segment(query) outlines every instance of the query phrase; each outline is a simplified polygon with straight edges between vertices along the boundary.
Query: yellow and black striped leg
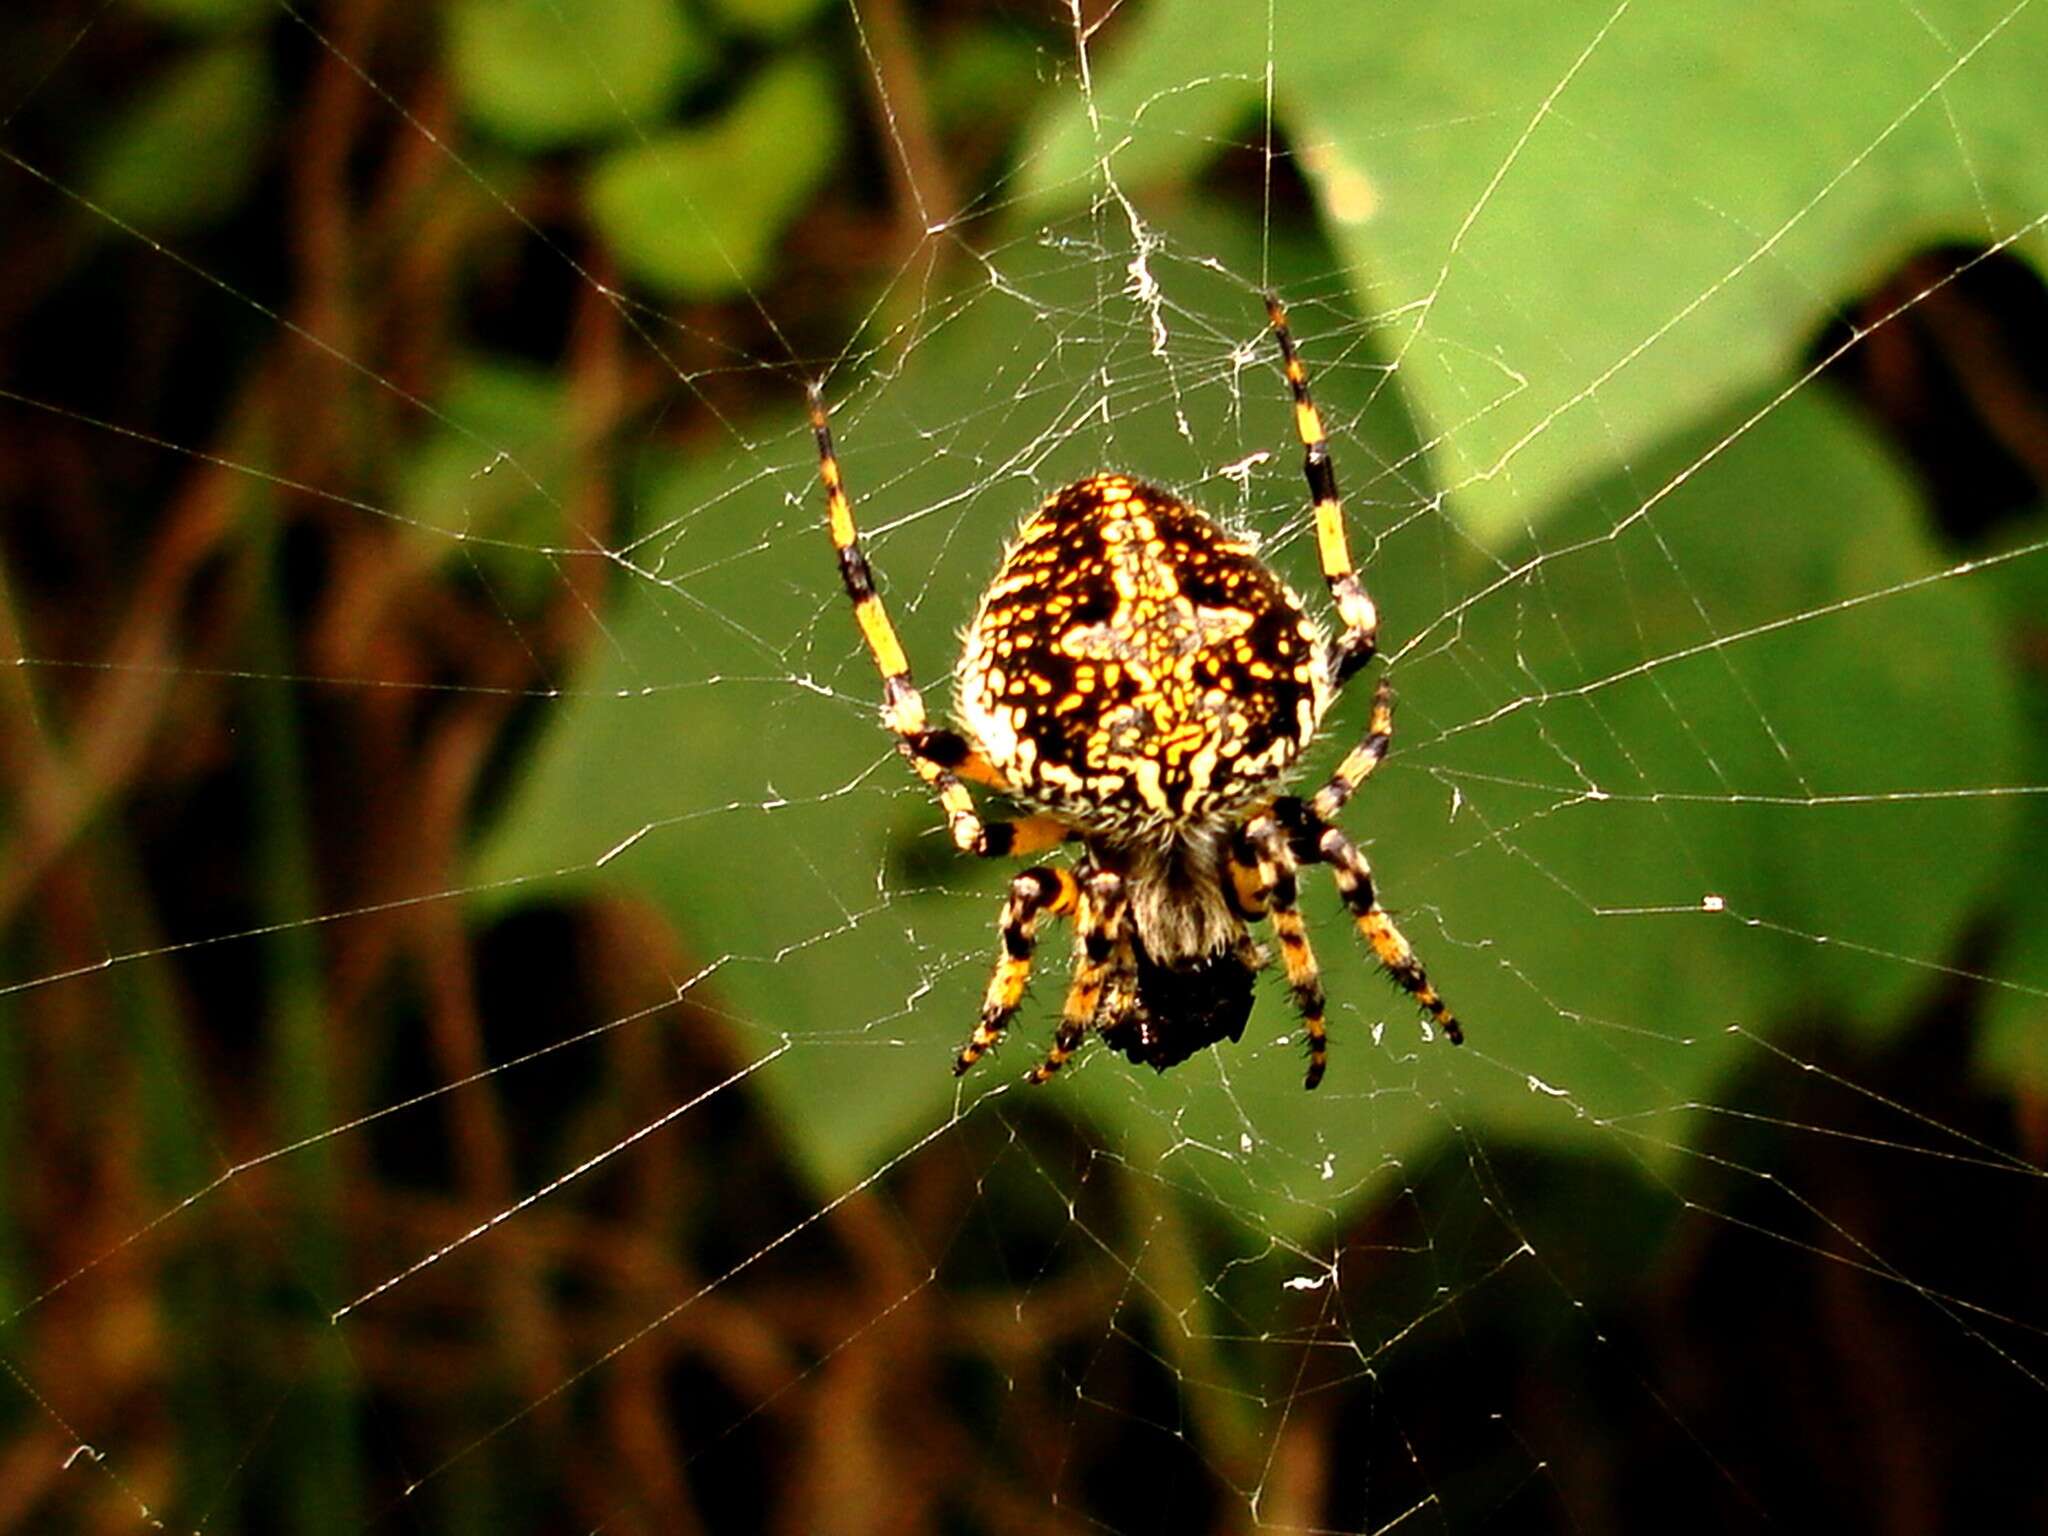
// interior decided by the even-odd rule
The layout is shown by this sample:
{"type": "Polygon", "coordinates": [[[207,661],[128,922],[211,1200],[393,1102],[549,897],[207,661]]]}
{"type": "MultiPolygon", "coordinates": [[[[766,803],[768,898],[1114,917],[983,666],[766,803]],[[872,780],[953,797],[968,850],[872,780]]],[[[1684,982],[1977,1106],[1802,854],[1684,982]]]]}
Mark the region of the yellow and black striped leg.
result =
{"type": "Polygon", "coordinates": [[[1127,910],[1124,880],[1112,871],[1094,869],[1081,876],[1076,923],[1077,943],[1073,974],[1052,1048],[1044,1061],[1026,1076],[1033,1084],[1045,1082],[1062,1067],[1080,1045],[1095,1020],[1123,938],[1127,910]]]}
{"type": "Polygon", "coordinates": [[[840,574],[862,636],[883,678],[883,720],[897,736],[899,749],[918,776],[934,790],[945,813],[951,838],[962,851],[984,856],[1002,856],[1014,852],[1015,830],[1006,822],[984,824],[976,812],[970,792],[946,757],[955,755],[962,764],[979,756],[957,732],[932,730],[898,635],[887,613],[859,539],[819,389],[808,385],[809,417],[819,453],[820,477],[826,493],[827,529],[838,558],[840,574]]]}
{"type": "Polygon", "coordinates": [[[1030,976],[1039,923],[1046,918],[1071,914],[1076,908],[1080,889],[1074,875],[1063,869],[1036,867],[1019,873],[1013,880],[999,920],[1002,951],[989,982],[980,1018],[971,1038],[957,1056],[953,1073],[962,1075],[999,1042],[1022,999],[1030,976]]]}
{"type": "Polygon", "coordinates": [[[1297,432],[1305,453],[1304,469],[1313,501],[1320,562],[1344,631],[1332,646],[1331,667],[1333,680],[1340,685],[1374,656],[1377,644],[1378,615],[1373,602],[1360,583],[1352,565],[1336,477],[1320,417],[1311,395],[1307,372],[1294,344],[1284,308],[1275,294],[1266,295],[1269,320],[1281,352],[1285,374],[1293,396],[1297,432]]]}
{"type": "Polygon", "coordinates": [[[1303,1021],[1309,1059],[1304,1086],[1311,1090],[1319,1086],[1327,1065],[1326,1000],[1319,972],[1298,905],[1298,866],[1286,833],[1270,812],[1257,815],[1245,830],[1255,860],[1259,884],[1259,902],[1273,923],[1293,1001],[1303,1021]]]}
{"type": "Polygon", "coordinates": [[[1322,829],[1317,851],[1332,868],[1338,888],[1379,964],[1397,984],[1410,993],[1454,1046],[1463,1043],[1462,1027],[1430,982],[1424,968],[1407,941],[1378,902],[1369,863],[1363,853],[1339,830],[1333,827],[1322,829]]]}
{"type": "Polygon", "coordinates": [[[957,731],[942,728],[928,729],[909,741],[910,750],[916,755],[951,771],[962,780],[983,785],[1008,794],[1011,788],[1005,776],[971,743],[957,731]]]}
{"type": "Polygon", "coordinates": [[[1314,815],[1324,821],[1333,820],[1352,794],[1369,778],[1389,751],[1392,734],[1392,692],[1383,676],[1377,685],[1365,734],[1327,781],[1308,802],[1314,815]]]}

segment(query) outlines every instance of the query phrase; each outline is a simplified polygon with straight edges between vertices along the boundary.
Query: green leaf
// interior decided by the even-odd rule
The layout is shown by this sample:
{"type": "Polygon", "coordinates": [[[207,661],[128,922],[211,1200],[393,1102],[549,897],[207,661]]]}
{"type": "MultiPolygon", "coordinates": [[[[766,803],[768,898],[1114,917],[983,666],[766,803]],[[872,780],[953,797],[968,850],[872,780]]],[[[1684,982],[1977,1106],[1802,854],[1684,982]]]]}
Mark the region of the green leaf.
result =
{"type": "MultiPolygon", "coordinates": [[[[1428,713],[1432,777],[1459,794],[1469,853],[1431,887],[1431,900],[1476,879],[1470,903],[1505,901],[1520,912],[1501,1019],[1555,1045],[1576,1104],[1602,1125],[1702,1099],[1725,1064],[1755,1053],[1751,1038],[1788,1019],[1823,1018],[1881,1039],[1936,985],[1968,921],[1997,888],[2016,804],[1967,790],[2012,782],[2024,739],[2017,686],[1998,644],[1996,592],[1985,581],[1949,572],[1908,486],[1860,425],[1816,390],[1801,391],[1748,424],[1769,397],[1712,419],[1571,500],[1478,602],[1434,627],[1458,638],[1446,649],[1421,636],[1401,681],[1428,713]]],[[[1682,1144],[1682,1129],[1663,1127],[1653,1145],[1682,1144]]]]}
{"type": "Polygon", "coordinates": [[[690,27],[677,0],[458,0],[447,12],[453,77],[465,110],[488,130],[521,147],[541,148],[620,135],[664,118],[687,84],[702,75],[713,60],[708,42],[690,27]]]}
{"type": "Polygon", "coordinates": [[[157,236],[203,224],[236,205],[255,172],[273,100],[262,51],[254,41],[227,41],[192,51],[147,88],[98,147],[83,182],[87,198],[119,220],[157,236]]]}
{"type": "MultiPolygon", "coordinates": [[[[1833,0],[1760,12],[1746,0],[1628,8],[1581,0],[1503,12],[1486,0],[1281,1],[1278,11],[1163,0],[1094,68],[1092,100],[1067,94],[1049,114],[1025,163],[1024,221],[1099,194],[1106,169],[1127,192],[1186,179],[1233,138],[1257,144],[1266,58],[1272,57],[1278,123],[1310,182],[1366,311],[1378,314],[1404,389],[1442,438],[1442,472],[1465,528],[1499,542],[1616,456],[1626,459],[1736,395],[1783,374],[1834,308],[1911,250],[1945,239],[1984,242],[2019,232],[2048,205],[2048,158],[2038,153],[2040,60],[2048,55],[2048,13],[1995,0],[1954,0],[1933,26],[1918,10],[1833,0]]],[[[2021,244],[2038,263],[2047,248],[2038,229],[2021,244]]]]}
{"type": "MultiPolygon", "coordinates": [[[[1269,976],[1245,1039],[1157,1078],[1099,1050],[1029,1097],[1016,1078],[1044,1044],[1062,969],[1050,958],[1008,1050],[957,1086],[946,1070],[984,985],[1005,869],[956,859],[876,722],[877,681],[836,588],[797,402],[720,461],[657,462],[638,497],[646,535],[592,660],[475,871],[501,901],[619,885],[650,895],[686,937],[695,997],[730,1029],[822,1190],[845,1189],[946,1123],[954,1108],[1042,1106],[1090,1116],[1113,1148],[1237,1211],[1261,1234],[1306,1231],[1475,1123],[1558,1144],[1672,1156],[1689,1135],[1685,1109],[1776,1025],[1820,1010],[1880,1034],[1923,989],[1999,870],[1955,851],[2000,847],[2012,807],[2006,800],[1911,796],[2012,773],[2016,711],[1981,585],[1942,571],[1905,484],[1860,428],[1806,390],[1761,415],[1716,415],[1575,492],[1525,559],[1482,556],[1442,518],[1355,497],[1351,512],[1401,693],[1395,754],[1345,818],[1371,852],[1385,897],[1467,1023],[1465,1050],[1423,1043],[1413,1009],[1367,963],[1328,880],[1313,871],[1303,891],[1332,1003],[1330,1079],[1308,1096],[1285,988],[1269,976]]],[[[1144,472],[1251,530],[1299,591],[1321,592],[1283,384],[1274,368],[1234,362],[1262,333],[1257,298],[1223,274],[1254,269],[1260,231],[1181,211],[1151,270],[1182,313],[1244,322],[1177,331],[1162,355],[1058,236],[1006,252],[1003,286],[967,290],[879,389],[837,384],[839,446],[886,597],[936,710],[958,632],[1015,524],[1047,488],[1107,463],[1144,472]],[[1095,316],[1103,328],[1048,351],[1038,332],[1047,317],[1095,316]],[[1076,411],[1108,377],[1117,381],[1114,417],[1076,411]]],[[[1407,462],[1416,446],[1393,412],[1374,411],[1337,443],[1341,469],[1407,462]]],[[[1356,347],[1318,379],[1332,421],[1350,422],[1382,374],[1356,347]]],[[[1350,690],[1309,770],[1326,773],[1364,725],[1367,690],[1350,690]]],[[[1322,269],[1326,256],[1275,243],[1280,281],[1322,269]]],[[[1310,304],[1296,315],[1313,363],[1332,317],[1310,304]]]]}
{"type": "Polygon", "coordinates": [[[836,90],[829,74],[808,58],[796,57],[772,66],[713,123],[701,129],[679,130],[612,153],[597,167],[588,192],[594,219],[627,268],[641,280],[674,296],[708,298],[742,292],[765,273],[776,241],[836,161],[843,129],[836,90]]]}

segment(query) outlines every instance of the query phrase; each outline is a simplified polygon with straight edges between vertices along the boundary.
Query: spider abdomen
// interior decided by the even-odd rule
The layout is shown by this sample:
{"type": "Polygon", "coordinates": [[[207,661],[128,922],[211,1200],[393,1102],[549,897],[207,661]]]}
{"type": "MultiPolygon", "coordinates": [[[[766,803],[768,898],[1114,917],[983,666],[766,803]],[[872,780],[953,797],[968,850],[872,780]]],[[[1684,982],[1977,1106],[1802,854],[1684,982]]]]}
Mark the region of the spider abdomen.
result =
{"type": "Polygon", "coordinates": [[[1023,527],[986,594],[968,636],[956,683],[962,720],[1019,795],[1090,830],[1126,831],[1206,821],[1250,802],[1290,766],[1313,737],[1332,694],[1322,636],[1294,595],[1247,545],[1171,494],[1121,475],[1099,474],[1056,492],[1023,527]]]}

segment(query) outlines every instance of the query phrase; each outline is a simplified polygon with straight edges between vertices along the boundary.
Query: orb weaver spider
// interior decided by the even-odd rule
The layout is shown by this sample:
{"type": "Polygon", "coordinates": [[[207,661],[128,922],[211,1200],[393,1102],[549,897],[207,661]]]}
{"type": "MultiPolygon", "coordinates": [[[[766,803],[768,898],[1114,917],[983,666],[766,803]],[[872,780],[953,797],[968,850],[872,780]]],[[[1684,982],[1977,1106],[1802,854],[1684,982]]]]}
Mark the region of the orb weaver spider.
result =
{"type": "Polygon", "coordinates": [[[1084,850],[1072,869],[1042,864],[1014,876],[999,918],[1000,952],[975,1029],[954,1062],[957,1076],[998,1044],[1022,1002],[1042,924],[1071,917],[1077,938],[1072,974],[1051,1050],[1027,1080],[1044,1083],[1070,1059],[1092,1026],[1111,1048],[1162,1071],[1223,1039],[1240,1040],[1252,1006],[1253,978],[1269,958],[1249,925],[1269,920],[1307,1041],[1307,1089],[1323,1080],[1327,1058],[1324,989],[1298,904],[1298,869],[1325,863],[1375,960],[1456,1045],[1463,1030],[1379,900],[1369,861],[1334,819],[1383,759],[1391,743],[1391,689],[1379,681],[1364,734],[1321,788],[1306,797],[1277,793],[1341,690],[1376,655],[1378,615],[1351,562],[1334,469],[1306,373],[1278,298],[1267,295],[1267,314],[1292,394],[1322,568],[1342,630],[1333,642],[1252,547],[1170,493],[1120,473],[1100,472],[1055,491],[1022,526],[980,602],[955,673],[959,728],[933,727],[861,546],[818,385],[808,390],[830,537],[860,632],[883,678],[883,719],[912,770],[935,792],[958,850],[982,857],[1024,856],[1077,840],[1084,850]],[[967,784],[1000,792],[1031,813],[1016,821],[982,819],[967,784]]]}

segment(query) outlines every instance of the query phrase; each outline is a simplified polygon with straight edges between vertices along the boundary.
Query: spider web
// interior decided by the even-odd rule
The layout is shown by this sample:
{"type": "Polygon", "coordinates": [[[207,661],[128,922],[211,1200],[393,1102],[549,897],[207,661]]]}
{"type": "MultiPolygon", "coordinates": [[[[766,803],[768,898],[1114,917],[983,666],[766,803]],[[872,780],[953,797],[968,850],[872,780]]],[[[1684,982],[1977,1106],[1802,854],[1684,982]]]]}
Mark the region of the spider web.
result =
{"type": "MultiPolygon", "coordinates": [[[[2028,862],[2039,839],[2039,523],[1945,535],[1921,486],[1827,380],[2041,250],[2048,204],[2000,102],[2044,42],[2037,5],[1896,8],[1924,49],[1874,80],[1855,24],[1751,18],[1733,70],[1697,66],[1640,4],[1566,9],[1480,85],[1478,56],[1395,45],[1367,91],[1339,25],[1289,6],[1195,30],[1172,7],[1031,17],[1018,48],[1038,91],[1008,152],[977,168],[922,84],[896,6],[826,11],[801,42],[862,121],[848,163],[891,211],[825,192],[788,255],[866,296],[838,310],[762,268],[688,195],[732,296],[725,308],[664,301],[577,226],[574,194],[471,134],[370,6],[260,15],[293,81],[264,169],[301,194],[289,229],[164,236],[58,142],[44,110],[120,66],[135,18],[105,5],[54,23],[0,105],[0,161],[50,239],[16,258],[31,279],[69,260],[118,262],[190,321],[175,356],[104,312],[3,310],[21,359],[0,382],[11,442],[59,441],[11,486],[4,1062],[3,1523],[25,1529],[424,1528],[1320,1529],[1628,1528],[1684,1497],[1724,1525],[1832,1516],[1918,1529],[2041,1508],[2030,1456],[2048,1401],[2038,1043],[2048,983],[2028,862]],[[1017,1084],[1056,998],[1057,942],[1007,1050],[957,1085],[944,1068],[975,1013],[1004,873],[957,862],[887,743],[822,533],[798,381],[822,375],[868,548],[929,697],[1014,521],[1047,489],[1107,464],[1174,486],[1244,533],[1319,603],[1312,523],[1259,293],[1285,293],[1330,432],[1399,707],[1394,755],[1344,817],[1469,1035],[1453,1052],[1369,969],[1318,871],[1303,886],[1332,1004],[1330,1078],[1305,1097],[1293,1020],[1269,979],[1244,1040],[1154,1079],[1098,1050],[1040,1091],[1017,1084]],[[409,333],[425,293],[472,260],[479,347],[409,333]],[[1628,115],[1645,71],[1763,141],[1628,115]],[[1826,131],[1789,131],[1741,83],[1776,70],[1813,83],[1826,131]],[[224,384],[191,338],[230,337],[260,363],[224,384]],[[359,179],[386,200],[348,236],[305,212],[350,205],[359,179]],[[37,506],[102,508],[89,537],[39,525],[37,506]]],[[[543,6],[635,146],[662,143],[603,27],[543,6]]],[[[1325,773],[1365,721],[1354,687],[1313,764],[1325,773]]],[[[1463,37],[1480,5],[1397,20],[1463,37]]]]}

